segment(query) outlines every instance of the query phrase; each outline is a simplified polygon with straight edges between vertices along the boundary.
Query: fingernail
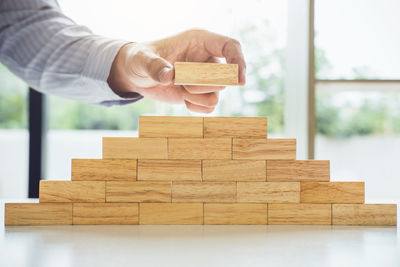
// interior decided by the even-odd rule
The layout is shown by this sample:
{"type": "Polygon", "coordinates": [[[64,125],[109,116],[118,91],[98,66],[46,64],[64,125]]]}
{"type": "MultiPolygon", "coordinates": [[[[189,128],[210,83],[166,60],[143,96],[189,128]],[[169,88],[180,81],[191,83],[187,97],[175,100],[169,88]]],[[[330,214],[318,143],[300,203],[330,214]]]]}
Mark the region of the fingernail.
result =
{"type": "Polygon", "coordinates": [[[172,68],[168,67],[164,67],[160,72],[159,75],[159,79],[161,83],[168,83],[172,81],[172,74],[169,74],[170,71],[171,73],[172,68]]]}

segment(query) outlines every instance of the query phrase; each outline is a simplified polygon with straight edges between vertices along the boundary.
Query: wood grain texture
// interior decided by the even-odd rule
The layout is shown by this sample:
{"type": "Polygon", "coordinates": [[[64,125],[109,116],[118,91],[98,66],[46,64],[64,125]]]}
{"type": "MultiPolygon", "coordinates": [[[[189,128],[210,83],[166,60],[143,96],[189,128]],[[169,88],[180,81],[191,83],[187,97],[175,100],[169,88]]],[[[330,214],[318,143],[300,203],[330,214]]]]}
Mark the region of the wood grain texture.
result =
{"type": "Polygon", "coordinates": [[[300,202],[305,203],[364,203],[364,182],[301,182],[300,202]]]}
{"type": "Polygon", "coordinates": [[[281,182],[299,181],[306,182],[328,182],[330,179],[330,164],[329,160],[268,160],[267,163],[267,181],[276,182],[280,181],[281,182]]]}
{"type": "Polygon", "coordinates": [[[40,202],[105,202],[105,181],[59,181],[41,180],[40,182],[39,193],[39,198],[40,202]]]}
{"type": "Polygon", "coordinates": [[[333,219],[332,223],[336,225],[360,225],[383,226],[397,226],[397,204],[332,204],[333,219]]]}
{"type": "Polygon", "coordinates": [[[127,182],[108,181],[106,184],[106,202],[167,202],[171,202],[171,182],[153,182],[147,181],[127,182]]]}
{"type": "Polygon", "coordinates": [[[172,182],[172,202],[236,202],[236,182],[172,182]]]}
{"type": "Polygon", "coordinates": [[[203,160],[203,181],[266,181],[266,160],[203,160]]]}
{"type": "Polygon", "coordinates": [[[139,224],[203,224],[203,203],[140,203],[139,206],[140,211],[139,220],[139,224]]]}
{"type": "Polygon", "coordinates": [[[139,137],[180,137],[203,138],[203,117],[185,117],[163,116],[140,116],[139,121],[139,137]]]}
{"type": "Polygon", "coordinates": [[[136,180],[136,170],[137,160],[129,160],[117,159],[113,160],[101,159],[72,159],[71,170],[71,180],[76,181],[96,181],[94,180],[103,181],[110,181],[114,180],[127,181],[132,181],[136,180]]]}
{"type": "Polygon", "coordinates": [[[68,225],[72,224],[72,203],[5,203],[5,225],[8,226],[39,225],[68,225]]]}
{"type": "Polygon", "coordinates": [[[237,202],[260,203],[300,203],[300,183],[296,182],[237,182],[237,202]]]}
{"type": "Polygon", "coordinates": [[[211,63],[189,62],[175,62],[174,66],[175,68],[175,84],[178,85],[238,85],[238,64],[225,64],[211,63]]]}
{"type": "Polygon", "coordinates": [[[201,181],[202,165],[200,160],[138,160],[138,180],[142,180],[175,181],[201,181]]]}
{"type": "Polygon", "coordinates": [[[266,160],[283,159],[296,159],[296,139],[255,139],[233,138],[233,159],[262,159],[266,160]]]}
{"type": "Polygon", "coordinates": [[[207,138],[229,137],[234,138],[267,138],[267,117],[204,117],[204,137],[207,138]]]}
{"type": "Polygon", "coordinates": [[[168,138],[168,158],[171,159],[231,159],[232,155],[232,139],[228,138],[209,138],[205,139],[199,138],[168,138]]]}
{"type": "Polygon", "coordinates": [[[122,225],[125,224],[138,224],[138,203],[73,203],[73,224],[105,225],[114,224],[122,225]]]}
{"type": "Polygon", "coordinates": [[[331,224],[331,204],[302,204],[268,204],[268,224],[306,224],[313,225],[327,225],[331,224]]]}
{"type": "Polygon", "coordinates": [[[204,224],[245,224],[243,225],[252,224],[267,224],[267,204],[254,204],[232,203],[227,204],[223,203],[204,203],[204,224]]]}
{"type": "Polygon", "coordinates": [[[103,137],[103,158],[106,159],[167,159],[167,138],[141,138],[119,137],[103,137]]]}

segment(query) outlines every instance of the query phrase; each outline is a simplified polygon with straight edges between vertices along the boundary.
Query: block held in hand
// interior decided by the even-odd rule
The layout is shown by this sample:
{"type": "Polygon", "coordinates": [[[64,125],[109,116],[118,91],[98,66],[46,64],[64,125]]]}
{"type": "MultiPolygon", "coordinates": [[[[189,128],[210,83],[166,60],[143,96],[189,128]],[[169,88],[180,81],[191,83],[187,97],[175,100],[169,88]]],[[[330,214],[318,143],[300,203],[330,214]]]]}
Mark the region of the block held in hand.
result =
{"type": "Polygon", "coordinates": [[[236,64],[229,64],[209,63],[187,62],[177,62],[174,64],[175,70],[175,85],[197,85],[216,86],[235,85],[239,84],[238,72],[239,74],[238,65],[236,64]]]}

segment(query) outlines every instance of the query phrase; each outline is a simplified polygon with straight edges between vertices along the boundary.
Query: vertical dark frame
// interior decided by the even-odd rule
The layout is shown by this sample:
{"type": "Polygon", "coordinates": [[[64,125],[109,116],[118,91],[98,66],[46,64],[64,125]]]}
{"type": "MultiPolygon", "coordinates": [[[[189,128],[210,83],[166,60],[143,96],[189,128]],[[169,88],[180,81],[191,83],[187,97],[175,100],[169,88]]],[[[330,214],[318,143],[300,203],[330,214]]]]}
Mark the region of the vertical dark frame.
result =
{"type": "Polygon", "coordinates": [[[44,142],[45,108],[44,102],[45,100],[43,94],[30,88],[29,89],[29,115],[28,113],[29,121],[29,181],[28,198],[39,198],[39,183],[41,179],[43,174],[42,170],[43,162],[43,155],[44,153],[43,148],[44,142]]]}

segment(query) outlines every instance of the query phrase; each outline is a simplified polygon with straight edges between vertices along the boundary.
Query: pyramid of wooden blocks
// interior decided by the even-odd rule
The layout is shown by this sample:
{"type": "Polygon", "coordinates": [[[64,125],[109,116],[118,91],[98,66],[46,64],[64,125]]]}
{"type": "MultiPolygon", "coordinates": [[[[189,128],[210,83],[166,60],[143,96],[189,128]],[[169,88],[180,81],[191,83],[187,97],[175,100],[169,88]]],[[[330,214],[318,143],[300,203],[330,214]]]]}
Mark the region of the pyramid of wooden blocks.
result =
{"type": "Polygon", "coordinates": [[[267,119],[260,117],[247,118],[243,117],[141,117],[139,123],[139,138],[103,138],[103,159],[72,159],[72,181],[41,181],[39,203],[7,203],[5,211],[5,225],[97,224],[292,224],[379,225],[391,226],[397,223],[396,204],[364,204],[364,182],[330,182],[330,162],[326,160],[296,160],[296,139],[267,139],[267,119]]]}

